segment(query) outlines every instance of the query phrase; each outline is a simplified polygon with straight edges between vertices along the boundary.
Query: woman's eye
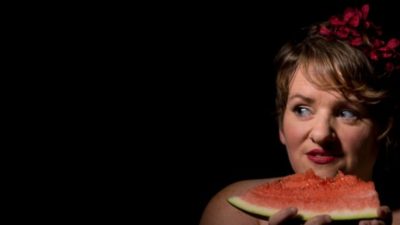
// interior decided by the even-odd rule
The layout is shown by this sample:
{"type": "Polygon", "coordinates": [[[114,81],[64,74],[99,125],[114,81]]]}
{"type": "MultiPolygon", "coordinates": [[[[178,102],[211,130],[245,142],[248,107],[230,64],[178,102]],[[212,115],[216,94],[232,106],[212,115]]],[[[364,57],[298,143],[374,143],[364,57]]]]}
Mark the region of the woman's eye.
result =
{"type": "Polygon", "coordinates": [[[296,106],[293,111],[294,111],[295,114],[301,117],[303,117],[310,116],[311,114],[311,113],[310,109],[307,108],[303,106],[296,106]]]}
{"type": "Polygon", "coordinates": [[[358,118],[358,117],[355,112],[354,112],[350,110],[341,110],[339,114],[339,116],[345,119],[350,120],[354,120],[358,118]]]}

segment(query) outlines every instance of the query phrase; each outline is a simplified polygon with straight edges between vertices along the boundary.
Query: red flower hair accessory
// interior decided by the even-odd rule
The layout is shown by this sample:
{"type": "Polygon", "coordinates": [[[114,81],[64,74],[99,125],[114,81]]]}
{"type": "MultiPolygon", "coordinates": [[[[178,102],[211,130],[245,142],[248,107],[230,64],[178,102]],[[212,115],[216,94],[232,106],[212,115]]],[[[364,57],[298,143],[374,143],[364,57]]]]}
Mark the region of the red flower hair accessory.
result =
{"type": "Polygon", "coordinates": [[[340,16],[332,16],[327,23],[319,26],[319,34],[331,40],[337,39],[345,41],[352,46],[362,50],[371,61],[377,63],[383,62],[384,70],[389,73],[395,70],[400,70],[400,53],[396,50],[400,45],[400,40],[396,38],[392,38],[385,42],[384,40],[380,39],[382,35],[382,31],[380,27],[375,26],[371,21],[367,20],[369,9],[369,4],[364,4],[359,11],[359,9],[349,8],[345,9],[344,14],[340,16]]]}

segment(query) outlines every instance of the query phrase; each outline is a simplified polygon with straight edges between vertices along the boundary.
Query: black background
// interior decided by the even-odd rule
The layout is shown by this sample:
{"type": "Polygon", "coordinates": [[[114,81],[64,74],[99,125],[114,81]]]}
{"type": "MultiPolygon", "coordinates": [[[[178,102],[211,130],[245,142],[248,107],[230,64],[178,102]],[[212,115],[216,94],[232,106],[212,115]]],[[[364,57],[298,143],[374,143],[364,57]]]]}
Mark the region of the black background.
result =
{"type": "MultiPolygon", "coordinates": [[[[9,207],[21,218],[32,218],[82,221],[81,216],[86,216],[86,221],[101,220],[108,216],[113,222],[126,216],[135,221],[143,212],[147,225],[159,219],[164,224],[198,224],[202,212],[210,198],[226,185],[239,180],[286,175],[291,172],[284,148],[280,145],[274,112],[274,75],[272,63],[275,54],[295,30],[314,22],[325,20],[331,15],[342,13],[345,6],[360,5],[365,1],[330,0],[326,1],[280,1],[260,4],[239,2],[218,3],[200,2],[149,2],[146,6],[118,4],[112,5],[108,2],[73,4],[57,7],[38,6],[53,15],[32,9],[33,19],[21,18],[30,28],[14,26],[24,34],[15,33],[19,47],[13,54],[35,60],[28,64],[21,63],[14,68],[26,68],[30,77],[41,85],[27,82],[29,94],[23,94],[23,99],[32,101],[32,106],[19,101],[15,103],[24,106],[16,121],[29,127],[15,125],[15,129],[27,133],[30,139],[18,137],[17,144],[27,144],[29,153],[14,151],[18,156],[22,153],[28,162],[22,170],[17,163],[7,169],[21,169],[23,176],[14,176],[17,194],[11,196],[15,205],[25,207],[31,214],[9,207]],[[31,72],[43,66],[37,73],[49,72],[51,77],[31,76],[31,72]],[[45,210],[37,205],[46,204],[45,210]],[[45,135],[37,129],[45,129],[45,135]],[[49,148],[49,153],[40,151],[49,148]],[[38,53],[47,56],[42,59],[38,53]]],[[[392,1],[374,0],[372,4],[371,17],[376,23],[384,25],[385,31],[398,33],[399,12],[392,1]]]]}
{"type": "MultiPolygon", "coordinates": [[[[158,84],[165,93],[157,94],[158,109],[153,114],[158,122],[156,132],[163,137],[156,140],[162,149],[153,160],[162,162],[161,173],[155,173],[157,188],[164,189],[168,199],[166,205],[172,205],[173,212],[169,215],[176,220],[184,220],[186,224],[198,224],[202,211],[212,196],[225,186],[237,180],[281,176],[291,172],[284,148],[280,145],[274,111],[274,82],[273,57],[281,46],[298,29],[315,22],[327,20],[331,15],[341,14],[346,6],[359,6],[366,1],[342,1],[292,1],[278,1],[271,5],[261,5],[246,3],[209,4],[205,3],[182,5],[168,14],[168,19],[158,25],[164,29],[159,34],[166,38],[162,43],[160,59],[166,59],[162,66],[167,72],[158,84]]],[[[370,1],[371,5],[370,17],[376,24],[384,26],[384,33],[399,34],[398,17],[399,12],[390,1],[370,1]]]]}

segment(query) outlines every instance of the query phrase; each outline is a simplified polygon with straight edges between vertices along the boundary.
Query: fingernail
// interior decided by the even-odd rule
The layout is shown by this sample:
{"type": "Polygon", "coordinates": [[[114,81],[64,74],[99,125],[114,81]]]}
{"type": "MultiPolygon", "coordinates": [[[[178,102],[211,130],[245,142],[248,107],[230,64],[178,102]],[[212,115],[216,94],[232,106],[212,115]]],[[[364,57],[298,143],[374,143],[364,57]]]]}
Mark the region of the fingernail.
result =
{"type": "Polygon", "coordinates": [[[327,223],[331,223],[332,221],[331,217],[329,216],[325,216],[325,220],[327,223]]]}
{"type": "Polygon", "coordinates": [[[291,207],[289,208],[290,212],[291,213],[297,213],[297,208],[293,207],[291,207]]]}

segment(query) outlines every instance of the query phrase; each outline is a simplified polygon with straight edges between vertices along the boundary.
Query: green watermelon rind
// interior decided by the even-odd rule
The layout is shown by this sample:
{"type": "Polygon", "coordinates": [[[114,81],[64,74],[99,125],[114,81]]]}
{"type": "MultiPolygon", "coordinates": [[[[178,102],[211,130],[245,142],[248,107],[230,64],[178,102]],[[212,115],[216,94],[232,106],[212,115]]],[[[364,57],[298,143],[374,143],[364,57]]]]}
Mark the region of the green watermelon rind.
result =
{"type": "MultiPolygon", "coordinates": [[[[323,214],[330,215],[332,220],[349,220],[370,219],[377,218],[378,216],[376,208],[368,208],[361,210],[351,210],[333,211],[328,213],[314,212],[310,211],[306,211],[299,209],[298,214],[299,218],[303,220],[307,220],[315,216],[323,214]]],[[[228,198],[228,202],[235,207],[241,210],[251,214],[267,217],[269,217],[282,209],[273,208],[269,208],[250,203],[248,201],[244,200],[240,197],[235,196],[228,198]]]]}

